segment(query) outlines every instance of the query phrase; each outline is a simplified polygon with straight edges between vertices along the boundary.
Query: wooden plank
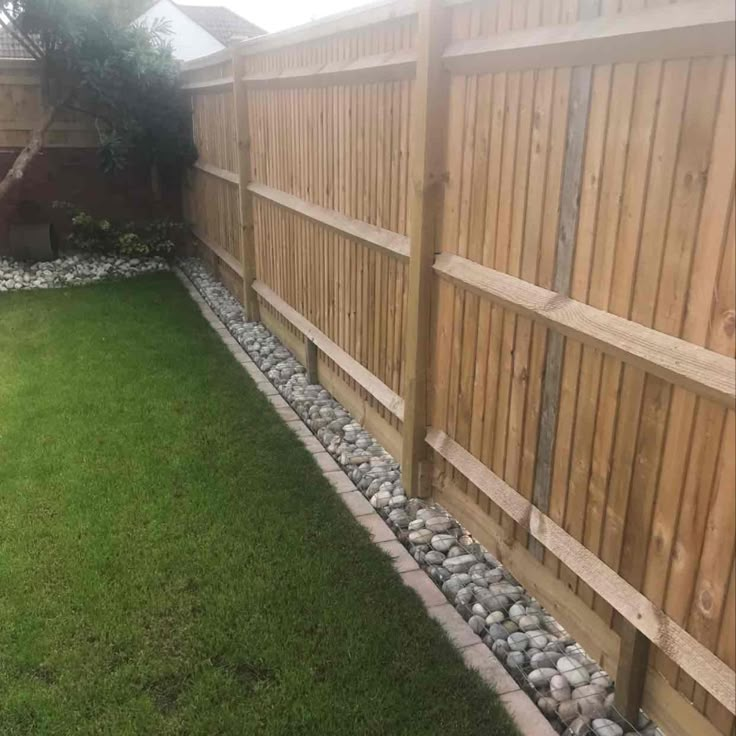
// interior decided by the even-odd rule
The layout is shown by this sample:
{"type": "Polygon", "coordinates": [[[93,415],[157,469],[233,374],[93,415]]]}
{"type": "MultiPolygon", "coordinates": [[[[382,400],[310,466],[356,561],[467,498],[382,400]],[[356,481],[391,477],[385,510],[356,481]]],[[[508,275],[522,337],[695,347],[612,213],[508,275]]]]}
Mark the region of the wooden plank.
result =
{"type": "Polygon", "coordinates": [[[487,297],[513,311],[533,318],[562,333],[656,376],[732,408],[736,407],[736,363],[733,359],[563,296],[513,277],[473,263],[461,257],[445,253],[436,258],[434,268],[441,276],[474,292],[487,297]]]}
{"type": "Polygon", "coordinates": [[[629,622],[623,622],[619,628],[620,644],[618,663],[615,675],[615,706],[618,711],[629,723],[636,724],[642,702],[648,662],[650,643],[648,639],[629,622]]]}
{"type": "Polygon", "coordinates": [[[283,88],[366,83],[379,81],[386,82],[412,78],[415,74],[416,57],[413,51],[402,50],[353,59],[341,60],[310,66],[284,69],[276,73],[270,72],[255,72],[243,76],[243,82],[249,87],[264,88],[283,88]]]}
{"type": "Polygon", "coordinates": [[[198,228],[193,226],[191,229],[192,234],[204,244],[208,248],[231,268],[235,272],[242,277],[243,273],[242,266],[239,261],[224,249],[209,238],[198,228]]]}
{"type": "Polygon", "coordinates": [[[429,474],[425,470],[426,451],[423,440],[427,424],[427,380],[430,357],[430,311],[432,268],[435,253],[438,249],[438,218],[442,209],[445,133],[447,109],[448,80],[442,69],[439,56],[446,43],[447,13],[440,0],[420,0],[418,5],[417,64],[412,114],[414,119],[410,173],[411,182],[409,208],[411,252],[408,269],[407,313],[404,348],[404,389],[406,412],[403,430],[402,481],[409,496],[425,496],[430,494],[429,474]]]}
{"type": "Polygon", "coordinates": [[[435,429],[430,429],[425,440],[432,448],[533,536],[575,574],[588,584],[629,622],[733,713],[736,712],[736,673],[716,656],[697,641],[656,606],[570,535],[445,434],[435,429]]]}
{"type": "Polygon", "coordinates": [[[335,211],[311,203],[287,193],[259,183],[251,183],[247,188],[254,195],[300,215],[307,219],[320,224],[337,233],[346,236],[363,244],[402,259],[409,259],[409,239],[405,236],[377,227],[335,211]]]}
{"type": "MultiPolygon", "coordinates": [[[[474,537],[488,548],[491,552],[557,620],[585,650],[594,659],[607,671],[614,672],[618,669],[620,642],[618,634],[584,604],[582,600],[528,551],[520,541],[508,535],[500,524],[489,515],[480,510],[469,495],[444,479],[436,477],[433,499],[453,515],[459,522],[472,531],[474,537]]],[[[668,736],[720,736],[720,732],[658,673],[649,667],[644,684],[643,708],[668,736]]]]}
{"type": "Polygon", "coordinates": [[[201,93],[214,92],[220,92],[233,86],[234,78],[231,76],[211,80],[199,82],[191,82],[182,84],[181,89],[188,91],[193,91],[201,93]]]}
{"type": "Polygon", "coordinates": [[[211,54],[185,62],[180,66],[183,72],[200,70],[206,68],[223,65],[232,58],[233,47],[227,47],[211,54]]]}
{"type": "Polygon", "coordinates": [[[261,282],[256,281],[253,286],[256,293],[318,348],[348,374],[357,383],[398,419],[403,421],[404,409],[404,400],[387,386],[298,312],[289,305],[267,286],[261,282]]]}
{"type": "Polygon", "coordinates": [[[215,177],[229,182],[238,186],[240,179],[239,175],[222,168],[198,161],[193,164],[193,168],[215,177]]]}
{"type": "MultiPolygon", "coordinates": [[[[561,187],[554,276],[552,290],[565,296],[569,295],[572,272],[573,256],[578,223],[582,170],[591,92],[592,66],[574,67],[571,77],[568,102],[568,113],[561,187]]],[[[532,495],[533,503],[544,512],[548,512],[552,475],[552,465],[559,407],[564,347],[565,342],[562,334],[555,331],[548,331],[547,343],[532,495]]],[[[596,14],[598,1],[588,0],[579,7],[579,17],[585,19],[585,13],[596,14]]],[[[529,549],[541,560],[542,548],[532,538],[529,549]]]]}
{"type": "MultiPolygon", "coordinates": [[[[241,83],[234,83],[233,88],[233,107],[235,118],[238,176],[239,214],[239,241],[241,256],[243,283],[243,299],[247,320],[259,321],[259,304],[252,286],[257,277],[256,268],[253,198],[247,187],[252,178],[252,142],[247,98],[247,94],[241,83]]],[[[239,80],[242,58],[234,51],[232,62],[234,75],[239,80]]]]}
{"type": "Polygon", "coordinates": [[[488,38],[454,43],[445,50],[443,57],[445,65],[454,74],[471,74],[548,67],[597,65],[626,61],[646,61],[709,55],[731,55],[736,48],[736,9],[730,0],[703,0],[653,8],[634,14],[625,14],[582,21],[570,25],[550,26],[508,33],[488,38]]]}
{"type": "MultiPolygon", "coordinates": [[[[0,85],[40,87],[41,83],[40,75],[22,75],[0,74],[0,85]]],[[[4,69],[5,60],[0,61],[4,69]]]]}
{"type": "MultiPolygon", "coordinates": [[[[69,122],[61,121],[53,123],[48,132],[95,131],[93,122],[90,120],[87,122],[69,122]]],[[[16,120],[4,120],[0,121],[0,131],[30,131],[35,130],[38,126],[38,120],[24,119],[18,119],[16,120]]]]}
{"type": "MultiPolygon", "coordinates": [[[[317,366],[318,382],[322,386],[349,411],[352,418],[370,432],[393,457],[400,461],[401,445],[401,437],[398,431],[350,385],[328,364],[329,358],[318,353],[318,362],[317,366]]],[[[278,319],[266,302],[261,310],[261,317],[264,324],[302,363],[306,363],[306,345],[304,340],[294,335],[283,322],[278,319]]]]}
{"type": "Polygon", "coordinates": [[[309,384],[319,384],[318,371],[318,350],[316,345],[311,339],[306,340],[305,361],[306,373],[309,384]]]}
{"type": "Polygon", "coordinates": [[[16,69],[41,71],[41,63],[35,59],[25,58],[0,58],[0,67],[4,70],[12,70],[16,69]]]}
{"type": "Polygon", "coordinates": [[[259,54],[313,41],[327,37],[406,17],[416,13],[416,0],[382,0],[375,3],[336,14],[315,21],[282,31],[247,40],[236,46],[245,55],[259,54]]]}

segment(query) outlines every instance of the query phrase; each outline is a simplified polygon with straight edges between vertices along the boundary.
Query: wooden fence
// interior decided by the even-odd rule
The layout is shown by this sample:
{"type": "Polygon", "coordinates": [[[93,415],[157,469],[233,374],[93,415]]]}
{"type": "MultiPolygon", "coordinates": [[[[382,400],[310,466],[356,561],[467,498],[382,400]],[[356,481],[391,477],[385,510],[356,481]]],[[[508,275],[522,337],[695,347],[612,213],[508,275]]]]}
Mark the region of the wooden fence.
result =
{"type": "Polygon", "coordinates": [[[184,189],[185,210],[209,258],[254,319],[261,319],[303,360],[315,361],[319,380],[401,461],[405,484],[412,494],[431,495],[461,520],[616,678],[618,705],[629,713],[640,703],[670,734],[733,734],[736,691],[735,439],[734,10],[732,0],[485,0],[397,0],[249,42],[185,67],[200,157],[184,189]]]}
{"type": "MultiPolygon", "coordinates": [[[[17,149],[26,145],[33,129],[37,127],[43,115],[43,102],[40,70],[37,62],[33,60],[17,59],[0,59],[0,148],[17,149]]],[[[57,119],[45,137],[45,147],[84,148],[97,147],[97,136],[92,122],[73,112],[65,110],[59,112],[57,119]]]]}

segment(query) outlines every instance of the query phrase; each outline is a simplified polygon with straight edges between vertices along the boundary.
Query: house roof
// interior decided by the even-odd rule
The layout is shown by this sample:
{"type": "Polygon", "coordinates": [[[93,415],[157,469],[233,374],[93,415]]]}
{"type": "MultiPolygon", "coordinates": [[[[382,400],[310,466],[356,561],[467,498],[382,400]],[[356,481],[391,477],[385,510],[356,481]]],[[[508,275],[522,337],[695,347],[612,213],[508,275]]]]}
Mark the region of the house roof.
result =
{"type": "MultiPolygon", "coordinates": [[[[248,21],[227,8],[219,6],[189,6],[177,4],[177,8],[224,45],[227,46],[240,40],[266,34],[265,30],[248,21]]],[[[0,27],[0,58],[16,58],[27,59],[32,58],[26,49],[8,33],[6,29],[0,27]]]]}
{"type": "Polygon", "coordinates": [[[4,28],[0,27],[0,58],[5,58],[28,59],[32,58],[31,54],[4,28]]]}
{"type": "Polygon", "coordinates": [[[177,7],[193,21],[199,25],[224,45],[227,46],[237,41],[265,34],[265,30],[248,21],[227,8],[220,6],[193,6],[177,4],[177,7]]]}

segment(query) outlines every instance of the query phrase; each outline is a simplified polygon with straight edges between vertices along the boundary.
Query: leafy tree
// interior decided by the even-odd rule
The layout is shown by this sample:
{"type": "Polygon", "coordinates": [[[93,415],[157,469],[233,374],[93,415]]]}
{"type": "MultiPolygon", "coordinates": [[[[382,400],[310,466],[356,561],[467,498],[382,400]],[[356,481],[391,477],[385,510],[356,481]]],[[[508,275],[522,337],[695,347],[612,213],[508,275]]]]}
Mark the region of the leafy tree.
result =
{"type": "Polygon", "coordinates": [[[47,102],[47,112],[0,185],[0,202],[23,177],[32,160],[42,148],[44,135],[60,109],[74,110],[94,118],[99,137],[102,167],[108,171],[118,170],[134,159],[151,166],[151,172],[174,171],[190,164],[197,158],[191,135],[191,115],[178,83],[178,65],[166,40],[168,28],[163,24],[149,28],[125,25],[114,21],[109,6],[88,0],[0,0],[0,8],[5,16],[0,22],[42,65],[44,95],[47,102]]]}

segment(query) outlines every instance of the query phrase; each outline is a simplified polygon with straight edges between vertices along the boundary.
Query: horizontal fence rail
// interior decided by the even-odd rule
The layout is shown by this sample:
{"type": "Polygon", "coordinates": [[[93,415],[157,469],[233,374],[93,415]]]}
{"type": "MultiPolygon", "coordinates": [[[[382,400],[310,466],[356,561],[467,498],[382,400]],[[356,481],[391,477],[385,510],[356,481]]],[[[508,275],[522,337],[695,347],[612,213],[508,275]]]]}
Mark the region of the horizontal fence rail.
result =
{"type": "Polygon", "coordinates": [[[367,82],[392,81],[414,77],[416,60],[412,52],[408,51],[397,52],[350,60],[330,62],[315,66],[283,70],[276,74],[266,72],[244,75],[243,80],[247,87],[260,88],[269,88],[350,84],[358,84],[367,82]]]}
{"type": "Polygon", "coordinates": [[[376,227],[364,222],[307,202],[287,193],[259,184],[251,184],[248,188],[252,194],[319,224],[337,233],[348,237],[366,245],[386,252],[403,259],[409,259],[409,243],[407,238],[396,233],[376,227]]]}
{"type": "Polygon", "coordinates": [[[459,256],[445,253],[439,256],[434,263],[434,270],[443,277],[482,296],[488,297],[511,310],[538,320],[562,333],[673,383],[732,408],[736,408],[736,372],[731,358],[656,331],[534,285],[517,278],[479,266],[459,256]]]}
{"type": "Polygon", "coordinates": [[[654,8],[636,15],[593,19],[566,26],[556,26],[512,32],[497,38],[460,41],[448,47],[443,56],[446,67],[452,72],[470,74],[538,68],[670,59],[717,54],[733,54],[736,47],[733,31],[736,10],[729,0],[704,1],[654,8]]]}
{"type": "Polygon", "coordinates": [[[597,592],[638,629],[731,710],[735,709],[736,675],[727,665],[707,650],[624,580],[614,573],[592,553],[568,534],[444,433],[430,428],[426,442],[440,455],[500,507],[523,528],[527,530],[562,562],[587,583],[595,586],[597,592]]]}
{"type": "Polygon", "coordinates": [[[184,206],[202,252],[229,288],[308,366],[310,380],[321,382],[401,463],[406,492],[433,498],[458,517],[615,677],[618,708],[631,716],[641,705],[668,734],[731,735],[734,724],[736,597],[734,524],[736,417],[735,257],[736,81],[734,5],[722,0],[608,2],[604,0],[501,0],[491,3],[432,0],[386,2],[255,40],[185,65],[181,85],[190,93],[199,159],[183,188],[184,206]]]}

